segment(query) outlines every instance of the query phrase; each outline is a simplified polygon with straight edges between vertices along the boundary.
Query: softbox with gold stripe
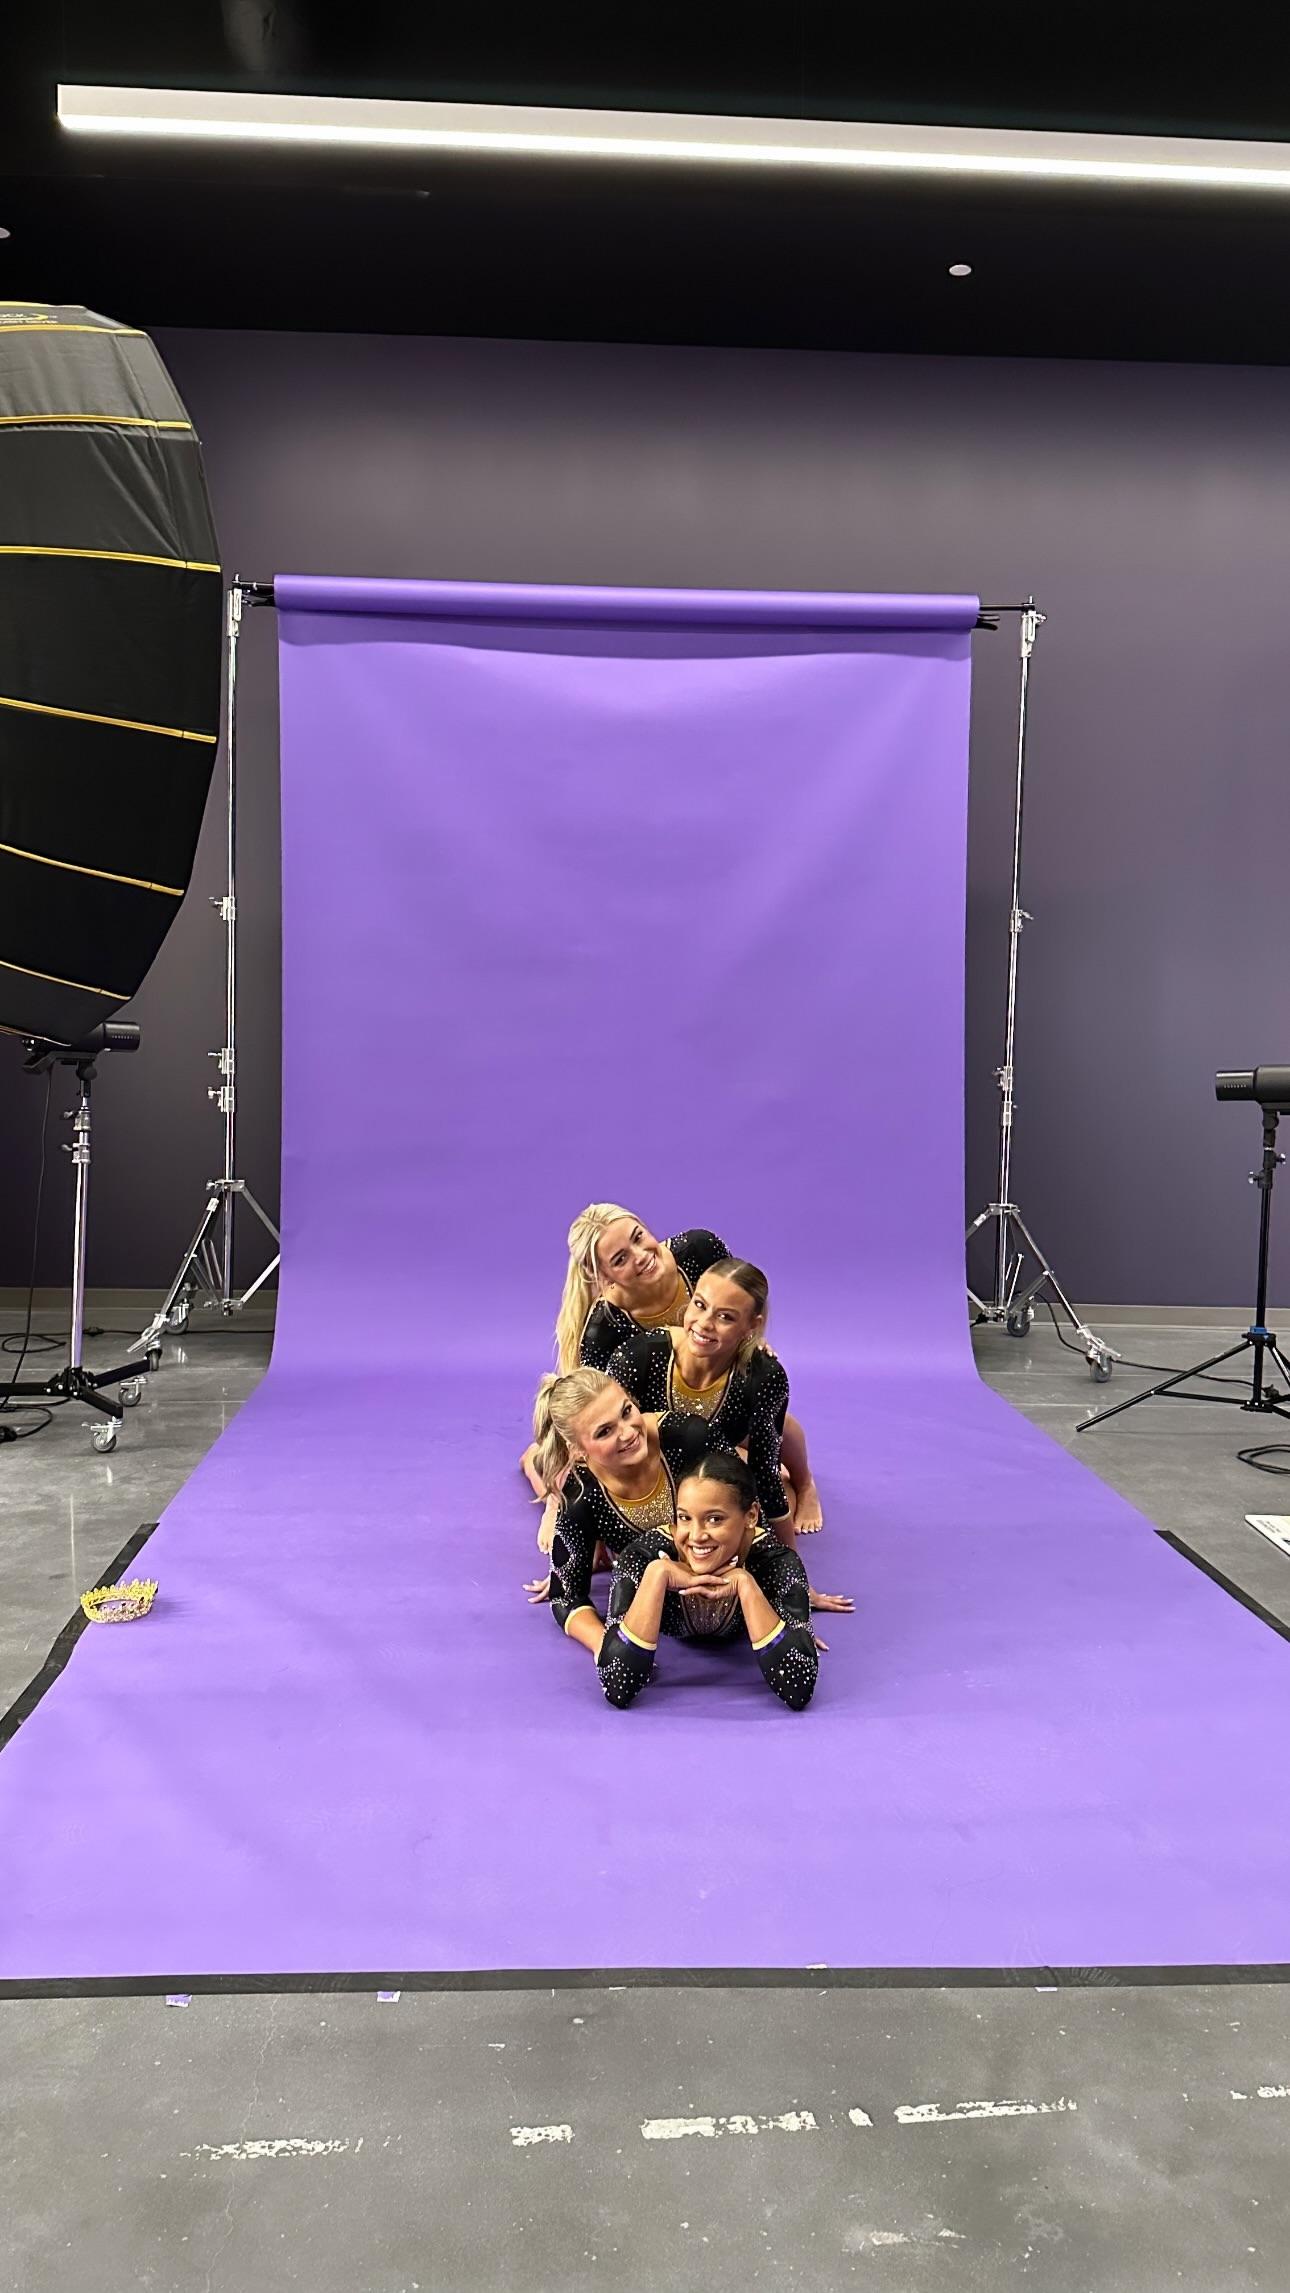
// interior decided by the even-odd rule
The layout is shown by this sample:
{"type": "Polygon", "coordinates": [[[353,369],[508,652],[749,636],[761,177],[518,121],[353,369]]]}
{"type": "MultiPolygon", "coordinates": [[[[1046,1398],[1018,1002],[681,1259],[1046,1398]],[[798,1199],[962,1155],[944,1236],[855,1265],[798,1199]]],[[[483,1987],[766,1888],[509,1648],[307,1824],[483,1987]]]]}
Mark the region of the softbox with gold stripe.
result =
{"type": "Polygon", "coordinates": [[[64,1042],[78,1041],[131,997],[146,975],[187,889],[216,750],[222,641],[222,582],[198,439],[159,355],[147,335],[75,305],[0,304],[0,1027],[64,1042]]]}

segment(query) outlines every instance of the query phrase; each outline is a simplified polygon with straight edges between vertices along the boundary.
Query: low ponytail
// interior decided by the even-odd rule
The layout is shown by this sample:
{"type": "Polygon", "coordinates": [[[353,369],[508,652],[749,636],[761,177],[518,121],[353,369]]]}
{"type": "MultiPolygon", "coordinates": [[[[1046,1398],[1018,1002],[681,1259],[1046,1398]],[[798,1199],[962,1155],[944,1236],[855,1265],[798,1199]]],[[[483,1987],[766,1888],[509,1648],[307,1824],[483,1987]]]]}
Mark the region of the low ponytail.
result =
{"type": "Polygon", "coordinates": [[[597,1203],[589,1205],[573,1222],[567,1236],[568,1266],[554,1335],[558,1370],[567,1374],[579,1367],[581,1342],[588,1317],[600,1293],[601,1285],[596,1253],[600,1236],[614,1221],[635,1216],[617,1203],[597,1203]]]}
{"type": "Polygon", "coordinates": [[[581,1412],[607,1389],[614,1389],[614,1381],[596,1369],[584,1367],[565,1374],[550,1373],[541,1380],[535,1400],[532,1420],[535,1445],[534,1466],[547,1494],[554,1494],[571,1474],[576,1485],[578,1473],[572,1464],[571,1440],[573,1427],[581,1412]]]}

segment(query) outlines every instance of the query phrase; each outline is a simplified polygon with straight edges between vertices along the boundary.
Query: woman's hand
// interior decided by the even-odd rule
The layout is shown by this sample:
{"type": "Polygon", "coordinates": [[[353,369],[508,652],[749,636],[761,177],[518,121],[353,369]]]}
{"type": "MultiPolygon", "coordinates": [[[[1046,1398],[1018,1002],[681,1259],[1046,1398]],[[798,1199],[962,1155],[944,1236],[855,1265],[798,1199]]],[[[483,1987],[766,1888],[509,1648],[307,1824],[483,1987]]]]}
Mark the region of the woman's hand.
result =
{"type": "Polygon", "coordinates": [[[810,1607],[813,1612],[823,1611],[827,1612],[848,1613],[854,1610],[854,1600],[849,1596],[836,1595],[819,1592],[812,1586],[808,1587],[810,1607]]]}
{"type": "Polygon", "coordinates": [[[725,1569],[701,1575],[694,1574],[684,1562],[661,1554],[649,1566],[645,1573],[654,1572],[656,1582],[661,1583],[665,1591],[683,1594],[701,1593],[708,1597],[718,1597],[736,1589],[735,1579],[742,1573],[735,1563],[725,1569]]]}
{"type": "Polygon", "coordinates": [[[549,1601],[552,1581],[551,1575],[549,1574],[543,1578],[533,1580],[525,1583],[523,1589],[529,1595],[530,1605],[534,1605],[549,1601]]]}

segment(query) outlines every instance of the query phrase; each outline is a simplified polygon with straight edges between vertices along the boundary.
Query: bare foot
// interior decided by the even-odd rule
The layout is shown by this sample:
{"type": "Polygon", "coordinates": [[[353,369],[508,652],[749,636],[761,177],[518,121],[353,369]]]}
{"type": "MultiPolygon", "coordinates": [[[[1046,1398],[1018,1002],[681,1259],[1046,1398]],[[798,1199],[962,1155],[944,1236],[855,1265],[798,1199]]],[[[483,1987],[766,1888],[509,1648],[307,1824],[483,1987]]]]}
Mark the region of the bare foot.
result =
{"type": "Polygon", "coordinates": [[[818,1490],[812,1477],[799,1492],[794,1524],[798,1534],[816,1533],[823,1528],[823,1512],[818,1490]]]}

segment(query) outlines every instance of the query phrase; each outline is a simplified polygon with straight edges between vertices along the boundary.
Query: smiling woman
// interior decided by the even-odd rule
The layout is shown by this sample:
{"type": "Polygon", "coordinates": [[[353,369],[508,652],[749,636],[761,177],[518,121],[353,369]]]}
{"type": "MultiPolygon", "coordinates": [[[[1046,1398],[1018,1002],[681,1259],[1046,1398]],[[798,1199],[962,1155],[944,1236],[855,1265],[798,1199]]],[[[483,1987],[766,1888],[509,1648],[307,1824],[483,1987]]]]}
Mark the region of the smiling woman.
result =
{"type": "Polygon", "coordinates": [[[652,1677],[659,1635],[716,1643],[747,1639],[767,1685],[791,1710],[803,1710],[815,1692],[819,1657],[810,1626],[810,1594],[801,1561],[760,1524],[754,1478],[740,1457],[715,1451],[677,1484],[675,1528],[641,1535],[624,1551],[615,1569],[606,1628],[598,1657],[598,1671],[607,1699],[619,1709],[631,1705],[652,1677]]]}
{"type": "Polygon", "coordinates": [[[555,1502],[549,1586],[534,1588],[538,1598],[547,1589],[555,1622],[597,1656],[605,1627],[589,1596],[597,1546],[615,1556],[645,1530],[673,1524],[677,1476],[692,1470],[712,1441],[704,1420],[670,1414],[659,1420],[644,1416],[631,1396],[601,1371],[585,1367],[543,1379],[534,1408],[535,1466],[542,1487],[555,1502]]]}

